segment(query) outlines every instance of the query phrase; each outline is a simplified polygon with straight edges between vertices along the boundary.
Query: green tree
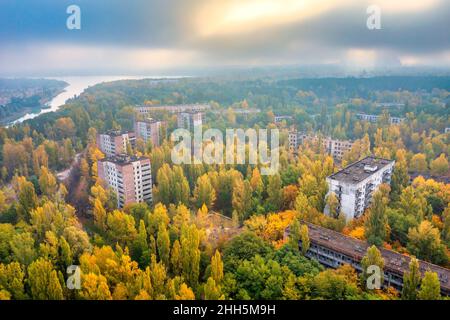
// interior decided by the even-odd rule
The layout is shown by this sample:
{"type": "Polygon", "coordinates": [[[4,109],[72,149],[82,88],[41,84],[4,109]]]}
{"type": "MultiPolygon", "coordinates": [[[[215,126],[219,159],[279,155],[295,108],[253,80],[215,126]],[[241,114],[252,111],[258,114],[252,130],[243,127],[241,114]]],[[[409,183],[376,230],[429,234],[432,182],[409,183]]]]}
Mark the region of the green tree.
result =
{"type": "Polygon", "coordinates": [[[299,219],[295,219],[291,225],[290,227],[289,238],[289,243],[295,250],[299,250],[299,241],[301,240],[300,229],[300,224],[298,220],[299,219]]]}
{"type": "Polygon", "coordinates": [[[7,262],[10,260],[11,256],[11,249],[10,242],[13,237],[15,234],[15,229],[13,225],[8,223],[3,223],[1,224],[0,225],[0,262],[7,262]]]}
{"type": "Polygon", "coordinates": [[[373,197],[371,206],[367,215],[365,226],[365,236],[369,244],[373,244],[377,246],[382,246],[383,242],[387,240],[389,235],[389,227],[388,220],[386,212],[387,206],[387,199],[382,189],[375,192],[373,197]]]}
{"type": "Polygon", "coordinates": [[[17,261],[26,266],[30,264],[36,257],[36,251],[34,247],[35,241],[32,236],[30,232],[23,232],[25,233],[20,233],[13,236],[12,240],[10,241],[10,245],[12,253],[13,261],[17,261]]]}
{"type": "Polygon", "coordinates": [[[57,272],[53,269],[53,265],[50,261],[40,258],[28,266],[28,283],[30,287],[31,297],[36,300],[60,300],[64,299],[61,285],[58,279],[57,272]]]}
{"type": "Polygon", "coordinates": [[[57,182],[54,176],[49,171],[46,167],[42,166],[40,171],[39,182],[39,186],[42,193],[43,194],[49,197],[53,197],[56,194],[57,190],[57,182]]]}
{"type": "Polygon", "coordinates": [[[248,217],[250,213],[251,208],[252,204],[252,195],[250,183],[246,180],[244,181],[241,179],[236,179],[233,189],[232,198],[232,207],[237,213],[241,221],[248,217]]]}
{"type": "Polygon", "coordinates": [[[420,223],[418,227],[410,229],[408,235],[408,242],[407,247],[410,253],[420,258],[437,264],[444,263],[448,260],[445,251],[445,245],[441,243],[440,234],[438,229],[433,227],[429,221],[425,220],[420,223]]]}
{"type": "Polygon", "coordinates": [[[214,204],[216,197],[215,191],[213,187],[207,174],[205,174],[197,178],[197,182],[196,186],[194,190],[194,195],[193,199],[194,203],[197,208],[201,208],[204,203],[208,208],[212,208],[214,204]]]}
{"type": "Polygon", "coordinates": [[[439,157],[432,161],[430,165],[431,173],[438,176],[443,175],[449,172],[449,163],[447,158],[445,154],[443,152],[439,157]]]}
{"type": "Polygon", "coordinates": [[[426,271],[422,280],[420,288],[418,294],[418,298],[421,300],[438,300],[441,298],[440,291],[440,284],[439,279],[437,273],[428,271],[426,271]]]}
{"type": "Polygon", "coordinates": [[[19,215],[28,220],[30,213],[32,209],[36,208],[37,202],[37,197],[35,191],[34,185],[23,177],[19,177],[18,181],[19,187],[18,197],[19,207],[19,215]]]}
{"type": "Polygon", "coordinates": [[[136,238],[133,243],[132,250],[132,254],[133,260],[138,262],[140,267],[145,267],[149,265],[150,261],[150,256],[151,256],[148,244],[146,227],[144,221],[141,219],[139,223],[139,229],[136,238]]]}
{"type": "Polygon", "coordinates": [[[220,252],[217,249],[211,259],[211,276],[213,280],[214,280],[216,284],[220,284],[223,278],[223,264],[220,252]]]}
{"type": "Polygon", "coordinates": [[[166,227],[169,225],[170,219],[168,215],[166,207],[160,203],[158,203],[155,207],[153,212],[149,214],[147,219],[148,223],[148,233],[155,236],[161,223],[165,225],[166,227]]]}
{"type": "Polygon", "coordinates": [[[220,286],[217,285],[215,280],[211,277],[209,277],[205,285],[204,286],[204,299],[207,300],[223,300],[224,298],[221,292],[220,286]]]}
{"type": "Polygon", "coordinates": [[[105,209],[102,204],[101,200],[97,197],[94,202],[94,206],[93,210],[94,220],[95,225],[102,231],[106,231],[106,226],[107,214],[105,209]]]}
{"type": "Polygon", "coordinates": [[[181,253],[181,248],[180,244],[178,240],[175,240],[172,247],[170,260],[173,274],[178,275],[182,274],[181,273],[182,268],[181,253]]]}
{"type": "Polygon", "coordinates": [[[133,217],[119,210],[115,210],[107,215],[107,232],[110,239],[114,242],[118,242],[122,246],[126,245],[134,240],[137,234],[135,226],[135,222],[133,217]]]}
{"type": "Polygon", "coordinates": [[[200,238],[199,232],[194,224],[188,226],[183,226],[181,233],[180,241],[181,249],[181,259],[183,268],[182,271],[183,278],[185,279],[192,288],[196,288],[198,283],[200,258],[200,252],[199,248],[200,238]]]}
{"type": "Polygon", "coordinates": [[[362,286],[365,287],[367,286],[367,281],[371,273],[368,272],[368,268],[371,266],[378,266],[380,270],[380,285],[383,285],[384,279],[383,273],[384,265],[384,260],[380,252],[375,245],[368,248],[366,254],[361,261],[361,265],[362,269],[361,278],[362,286]]]}
{"type": "Polygon", "coordinates": [[[305,255],[309,249],[310,247],[310,243],[308,227],[308,226],[304,224],[300,226],[300,238],[302,245],[302,254],[305,255]]]}
{"type": "Polygon", "coordinates": [[[82,283],[81,290],[79,293],[80,298],[86,300],[112,300],[112,296],[110,290],[108,286],[107,279],[103,275],[99,275],[92,273],[82,274],[82,283]]]}
{"type": "Polygon", "coordinates": [[[159,227],[157,238],[157,243],[158,253],[160,260],[164,263],[166,267],[169,267],[170,251],[170,242],[169,233],[166,227],[162,222],[159,227]]]}
{"type": "Polygon", "coordinates": [[[172,168],[166,163],[157,171],[157,186],[154,191],[155,203],[160,202],[166,205],[183,203],[183,204],[188,205],[190,191],[189,184],[180,166],[175,166],[172,168]]]}
{"type": "Polygon", "coordinates": [[[419,264],[418,260],[414,257],[412,257],[409,264],[409,271],[404,273],[403,280],[402,299],[407,300],[417,300],[417,294],[418,288],[421,282],[421,276],[419,268],[419,264]]]}
{"type": "Polygon", "coordinates": [[[419,153],[417,154],[415,154],[411,159],[410,163],[410,167],[411,171],[421,173],[426,173],[428,169],[428,165],[427,163],[425,154],[419,153]]]}
{"type": "Polygon", "coordinates": [[[400,197],[400,195],[405,187],[407,187],[409,180],[408,170],[406,160],[401,159],[403,160],[399,161],[397,158],[397,161],[395,165],[392,177],[391,186],[392,190],[391,194],[391,198],[395,201],[400,197]]]}
{"type": "Polygon", "coordinates": [[[338,208],[339,204],[339,201],[335,193],[334,192],[330,192],[327,197],[326,202],[326,207],[328,208],[330,216],[336,218],[338,217],[340,212],[339,212],[338,208]]]}
{"type": "Polygon", "coordinates": [[[25,280],[25,273],[20,263],[16,262],[11,263],[6,265],[0,264],[0,290],[2,289],[6,290],[10,294],[12,299],[26,299],[24,284],[25,280]]]}
{"type": "Polygon", "coordinates": [[[432,212],[431,206],[429,206],[426,199],[422,193],[414,189],[414,188],[410,186],[405,188],[401,194],[399,203],[399,207],[404,215],[409,215],[414,217],[418,223],[421,221],[432,212]]]}
{"type": "Polygon", "coordinates": [[[270,211],[276,211],[280,209],[282,204],[282,190],[281,179],[279,174],[277,174],[269,176],[267,188],[267,195],[268,193],[267,202],[269,210],[270,211]]]}

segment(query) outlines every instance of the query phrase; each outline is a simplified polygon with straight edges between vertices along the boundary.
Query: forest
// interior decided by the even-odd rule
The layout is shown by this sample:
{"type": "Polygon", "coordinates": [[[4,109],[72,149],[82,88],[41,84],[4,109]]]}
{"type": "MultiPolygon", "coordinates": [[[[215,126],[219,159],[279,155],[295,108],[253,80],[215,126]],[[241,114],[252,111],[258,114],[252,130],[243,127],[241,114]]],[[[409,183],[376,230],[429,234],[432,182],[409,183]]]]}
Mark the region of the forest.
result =
{"type": "Polygon", "coordinates": [[[59,110],[8,128],[0,128],[0,299],[132,299],[137,300],[160,299],[234,299],[429,300],[442,299],[438,274],[431,272],[419,273],[418,259],[449,268],[450,264],[450,134],[444,130],[450,127],[450,77],[381,77],[377,78],[274,79],[238,80],[199,78],[164,81],[146,80],[120,81],[100,84],[90,88],[59,110]],[[261,176],[260,167],[243,165],[173,165],[170,159],[172,145],[167,134],[176,127],[176,116],[162,112],[154,116],[169,122],[164,141],[159,148],[138,140],[132,154],[148,156],[151,160],[153,183],[153,203],[137,203],[118,209],[116,195],[98,179],[97,161],[105,157],[96,145],[96,134],[111,129],[132,130],[135,105],[181,104],[182,103],[209,103],[213,109],[205,114],[204,128],[278,128],[280,132],[280,169],[276,175],[261,176]],[[373,291],[366,288],[367,273],[358,274],[349,264],[336,269],[327,269],[314,260],[305,257],[305,248],[299,249],[298,241],[309,244],[307,221],[370,243],[361,265],[376,265],[383,269],[384,262],[379,249],[386,248],[412,257],[402,291],[387,287],[373,291]],[[327,195],[326,177],[343,167],[370,154],[396,161],[391,184],[380,187],[362,218],[346,221],[336,207],[336,199],[327,195]],[[301,146],[297,157],[288,151],[288,133],[291,126],[316,134],[354,141],[353,147],[338,161],[329,156],[320,143],[307,143],[301,146]],[[76,265],[81,268],[81,290],[71,290],[67,286],[67,266],[76,265]],[[377,123],[360,121],[354,116],[360,112],[381,115],[377,123]],[[261,112],[248,115],[234,113],[237,109],[259,108],[261,112]],[[57,174],[73,166],[68,180],[60,181],[57,174]],[[275,115],[293,115],[292,119],[275,124],[275,115]],[[390,124],[389,116],[405,117],[401,124],[390,124]],[[331,207],[331,215],[323,214],[325,206],[331,207]],[[390,102],[398,103],[391,108],[381,104],[390,102]],[[291,232],[288,238],[283,235],[288,226],[291,232]]]}

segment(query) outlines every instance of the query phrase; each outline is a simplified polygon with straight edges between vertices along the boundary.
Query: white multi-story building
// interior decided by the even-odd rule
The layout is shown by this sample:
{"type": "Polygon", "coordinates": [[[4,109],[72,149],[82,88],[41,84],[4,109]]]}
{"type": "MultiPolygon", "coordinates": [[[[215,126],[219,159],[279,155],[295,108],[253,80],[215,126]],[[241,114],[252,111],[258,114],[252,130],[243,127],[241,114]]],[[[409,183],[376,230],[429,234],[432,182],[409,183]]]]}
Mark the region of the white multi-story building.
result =
{"type": "Polygon", "coordinates": [[[146,116],[150,116],[152,112],[159,111],[164,111],[172,113],[187,112],[199,112],[208,110],[212,107],[207,104],[182,104],[178,105],[150,105],[136,106],[136,110],[138,114],[146,116]]]}
{"type": "MultiPolygon", "coordinates": [[[[338,212],[343,212],[348,220],[360,217],[369,205],[373,195],[381,183],[390,183],[395,161],[379,158],[373,156],[369,156],[350,165],[326,178],[329,189],[327,196],[332,192],[335,194],[339,202],[338,208],[338,212]]],[[[329,208],[325,208],[325,213],[329,213],[329,208]]]]}
{"type": "Polygon", "coordinates": [[[135,143],[136,138],[134,132],[121,132],[116,130],[112,130],[105,133],[97,134],[96,138],[98,147],[107,157],[111,157],[115,155],[126,153],[127,149],[127,144],[130,144],[134,149],[135,143]]]}
{"type": "MultiPolygon", "coordinates": [[[[380,116],[379,115],[375,115],[362,113],[358,113],[357,115],[356,113],[356,118],[360,120],[375,123],[379,120],[380,116]]],[[[406,120],[402,117],[389,117],[389,120],[391,124],[399,124],[406,120]]]]}
{"type": "Polygon", "coordinates": [[[146,142],[151,141],[153,146],[159,146],[161,142],[162,128],[166,126],[166,122],[164,121],[155,120],[151,118],[148,118],[144,120],[135,120],[134,127],[136,136],[142,138],[146,142]]]}
{"type": "Polygon", "coordinates": [[[145,202],[150,203],[152,200],[152,185],[151,166],[150,159],[146,157],[132,157],[125,155],[119,155],[114,157],[102,159],[98,161],[98,177],[104,182],[106,186],[111,188],[116,192],[118,200],[118,207],[123,208],[126,204],[140,202],[145,202]]]}
{"type": "Polygon", "coordinates": [[[299,146],[306,142],[317,142],[322,138],[322,144],[328,154],[330,154],[333,158],[338,159],[342,159],[344,153],[350,150],[353,146],[353,142],[349,140],[345,140],[333,139],[330,137],[320,137],[316,135],[310,135],[303,132],[299,132],[295,130],[289,132],[288,140],[290,152],[295,153],[298,151],[299,146]]]}
{"type": "Polygon", "coordinates": [[[280,123],[284,120],[292,120],[293,118],[293,116],[287,115],[275,115],[274,117],[274,121],[276,124],[280,123]]]}
{"type": "Polygon", "coordinates": [[[181,112],[177,114],[177,122],[178,128],[183,128],[188,130],[192,130],[197,126],[202,126],[203,120],[203,113],[199,112],[181,112]]]}

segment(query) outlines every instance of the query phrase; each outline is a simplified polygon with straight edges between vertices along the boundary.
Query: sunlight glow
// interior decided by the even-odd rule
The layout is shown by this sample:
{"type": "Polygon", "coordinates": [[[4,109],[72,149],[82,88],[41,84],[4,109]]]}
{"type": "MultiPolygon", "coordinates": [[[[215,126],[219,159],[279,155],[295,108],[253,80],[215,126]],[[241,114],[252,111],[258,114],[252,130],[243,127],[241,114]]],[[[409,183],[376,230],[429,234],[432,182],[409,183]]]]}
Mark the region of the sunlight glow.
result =
{"type": "MultiPolygon", "coordinates": [[[[205,37],[250,32],[261,28],[287,24],[320,15],[328,11],[340,9],[347,7],[355,6],[355,0],[219,0],[212,1],[200,8],[195,16],[195,22],[199,35],[205,37]]],[[[365,0],[357,1],[357,5],[363,9],[372,4],[378,5],[381,9],[382,13],[391,14],[403,14],[430,9],[444,0],[377,0],[373,1],[365,0]]],[[[362,20],[364,21],[365,10],[361,10],[362,20]]]]}

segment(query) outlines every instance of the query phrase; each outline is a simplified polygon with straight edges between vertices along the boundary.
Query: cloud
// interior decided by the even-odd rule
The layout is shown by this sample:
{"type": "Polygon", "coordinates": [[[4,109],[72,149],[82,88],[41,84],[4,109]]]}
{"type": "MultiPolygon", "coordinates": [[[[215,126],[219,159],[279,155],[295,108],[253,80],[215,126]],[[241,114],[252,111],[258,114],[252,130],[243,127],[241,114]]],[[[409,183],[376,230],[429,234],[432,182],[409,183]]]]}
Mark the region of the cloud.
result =
{"type": "Polygon", "coordinates": [[[384,65],[419,64],[449,65],[448,53],[450,49],[450,2],[445,0],[372,0],[171,0],[132,0],[125,2],[121,0],[57,0],[23,1],[2,3],[0,14],[0,68],[3,72],[47,70],[129,70],[175,68],[183,66],[199,67],[208,66],[280,64],[338,63],[349,66],[353,65],[367,67],[384,65]],[[66,7],[74,2],[81,7],[83,29],[74,31],[68,30],[65,25],[67,17],[66,7]],[[381,9],[382,30],[368,30],[366,26],[366,7],[376,3],[381,9]]]}

